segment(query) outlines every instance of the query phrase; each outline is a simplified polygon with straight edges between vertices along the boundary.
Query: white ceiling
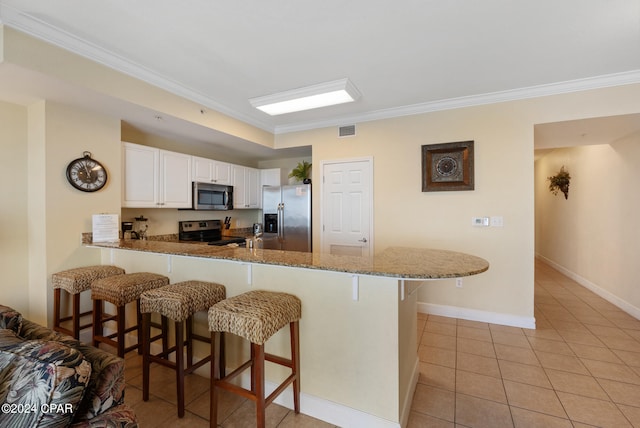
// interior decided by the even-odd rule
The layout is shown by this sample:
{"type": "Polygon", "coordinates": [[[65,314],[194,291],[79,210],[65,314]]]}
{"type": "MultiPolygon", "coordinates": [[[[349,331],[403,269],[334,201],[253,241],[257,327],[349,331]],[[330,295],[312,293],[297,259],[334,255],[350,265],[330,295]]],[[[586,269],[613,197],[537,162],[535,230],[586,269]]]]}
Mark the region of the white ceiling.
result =
{"type": "MultiPolygon", "coordinates": [[[[180,95],[264,129],[277,133],[323,126],[343,125],[379,118],[612,85],[640,82],[640,1],[636,0],[482,0],[401,0],[322,0],[252,0],[234,1],[114,0],[97,2],[92,0],[0,0],[0,22],[106,64],[180,95]],[[250,107],[249,98],[348,77],[363,95],[356,103],[272,117],[250,107]]],[[[121,119],[135,124],[139,119],[132,115],[121,119]]],[[[140,118],[140,127],[154,125],[140,118]]],[[[180,133],[197,131],[186,126],[180,133]]],[[[193,139],[210,138],[206,135],[193,135],[193,139]]]]}

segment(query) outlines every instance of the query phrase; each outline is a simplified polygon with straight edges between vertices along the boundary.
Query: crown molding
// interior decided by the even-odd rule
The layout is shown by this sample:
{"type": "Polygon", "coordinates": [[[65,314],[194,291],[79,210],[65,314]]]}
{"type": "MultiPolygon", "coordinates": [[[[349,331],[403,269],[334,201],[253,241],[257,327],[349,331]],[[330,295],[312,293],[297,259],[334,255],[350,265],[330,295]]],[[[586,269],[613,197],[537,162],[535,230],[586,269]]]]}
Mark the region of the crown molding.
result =
{"type": "Polygon", "coordinates": [[[208,109],[212,109],[236,119],[270,132],[274,130],[271,124],[257,120],[252,117],[240,113],[227,107],[195,90],[175,81],[148,68],[76,36],[64,30],[49,24],[31,15],[19,11],[0,3],[0,22],[12,28],[105,66],[150,84],[173,94],[192,101],[208,109]]]}
{"type": "Polygon", "coordinates": [[[640,70],[631,70],[631,71],[555,83],[528,87],[477,95],[447,99],[373,111],[362,114],[338,117],[321,121],[277,126],[274,130],[275,135],[343,125],[421,114],[432,112],[484,105],[575,92],[640,83],[640,70]]]}
{"type": "Polygon", "coordinates": [[[230,109],[215,100],[158,73],[87,41],[79,38],[68,32],[47,23],[31,15],[23,13],[0,2],[0,23],[118,71],[194,102],[208,109],[212,109],[253,126],[277,135],[288,133],[392,118],[467,107],[512,101],[630,84],[640,83],[640,70],[636,70],[586,78],[483,94],[433,101],[345,116],[336,117],[324,120],[274,126],[268,123],[230,109]]]}

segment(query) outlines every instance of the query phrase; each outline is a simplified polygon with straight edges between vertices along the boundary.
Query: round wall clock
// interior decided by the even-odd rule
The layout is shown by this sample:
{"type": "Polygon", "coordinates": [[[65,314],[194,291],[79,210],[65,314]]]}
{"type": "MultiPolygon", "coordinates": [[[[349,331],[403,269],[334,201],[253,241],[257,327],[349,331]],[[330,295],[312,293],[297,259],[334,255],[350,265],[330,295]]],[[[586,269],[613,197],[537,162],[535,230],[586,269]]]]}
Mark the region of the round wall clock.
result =
{"type": "Polygon", "coordinates": [[[105,186],[107,181],[107,174],[106,170],[101,163],[91,158],[91,152],[85,151],[82,158],[75,159],[68,164],[66,171],[66,175],[67,179],[72,186],[77,189],[86,192],[93,192],[99,190],[105,186]]]}

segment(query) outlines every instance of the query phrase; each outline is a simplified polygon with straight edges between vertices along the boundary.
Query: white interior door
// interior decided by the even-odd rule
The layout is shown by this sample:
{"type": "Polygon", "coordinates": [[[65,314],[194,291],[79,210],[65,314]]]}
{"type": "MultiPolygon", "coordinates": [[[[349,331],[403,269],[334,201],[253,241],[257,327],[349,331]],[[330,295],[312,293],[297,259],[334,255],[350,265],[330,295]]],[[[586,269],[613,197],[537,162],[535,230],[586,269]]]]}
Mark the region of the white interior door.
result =
{"type": "Polygon", "coordinates": [[[333,254],[367,256],[372,254],[372,213],[372,158],[358,160],[330,161],[323,163],[322,202],[322,252],[333,254]]]}

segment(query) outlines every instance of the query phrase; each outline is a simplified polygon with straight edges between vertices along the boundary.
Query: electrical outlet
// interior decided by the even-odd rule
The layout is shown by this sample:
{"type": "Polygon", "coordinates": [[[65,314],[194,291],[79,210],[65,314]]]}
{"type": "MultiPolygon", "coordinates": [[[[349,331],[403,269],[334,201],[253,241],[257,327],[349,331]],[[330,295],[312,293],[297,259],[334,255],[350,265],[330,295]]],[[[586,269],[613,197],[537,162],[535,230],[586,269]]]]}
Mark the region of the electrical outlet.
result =
{"type": "Polygon", "coordinates": [[[456,287],[459,288],[463,288],[463,279],[461,278],[456,278],[456,287]]]}
{"type": "Polygon", "coordinates": [[[504,220],[502,216],[492,216],[490,219],[491,228],[492,227],[503,227],[504,225],[504,220]]]}

